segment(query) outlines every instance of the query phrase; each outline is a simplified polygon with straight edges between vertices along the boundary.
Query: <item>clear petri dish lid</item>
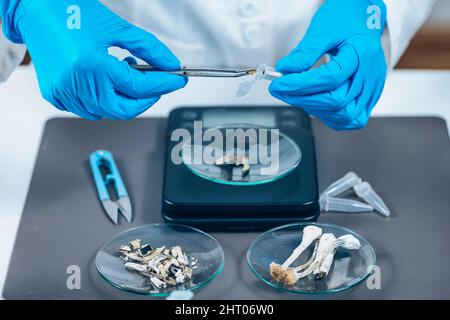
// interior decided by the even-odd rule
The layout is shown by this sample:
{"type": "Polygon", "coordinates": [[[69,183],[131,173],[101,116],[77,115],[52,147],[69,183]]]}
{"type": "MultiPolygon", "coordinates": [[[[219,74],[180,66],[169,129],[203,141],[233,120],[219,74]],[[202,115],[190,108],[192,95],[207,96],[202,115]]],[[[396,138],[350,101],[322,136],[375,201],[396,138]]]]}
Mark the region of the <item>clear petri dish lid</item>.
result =
{"type": "Polygon", "coordinates": [[[125,291],[130,292],[153,296],[166,296],[175,291],[193,290],[202,287],[217,276],[222,270],[224,263],[224,253],[222,248],[218,242],[211,236],[197,229],[188,226],[177,224],[150,224],[127,230],[118,234],[101,248],[99,250],[95,258],[96,267],[101,276],[109,283],[115,287],[125,291]],[[180,246],[183,252],[187,255],[190,267],[192,267],[192,279],[180,284],[163,288],[158,288],[153,285],[148,277],[136,272],[126,269],[120,254],[117,249],[135,239],[140,239],[142,243],[146,243],[151,244],[154,248],[165,246],[168,248],[176,246],[180,246]]]}
{"type": "MultiPolygon", "coordinates": [[[[247,252],[247,262],[251,271],[259,280],[272,287],[285,291],[304,294],[316,294],[333,293],[349,289],[364,281],[373,271],[376,263],[376,256],[372,245],[364,238],[357,233],[349,229],[336,225],[320,223],[296,223],[278,227],[270,230],[262,234],[256,239],[252,243],[247,252]],[[303,229],[310,224],[322,228],[322,234],[327,233],[332,233],[337,238],[346,234],[350,234],[357,238],[361,244],[361,248],[357,250],[348,250],[340,248],[336,251],[333,263],[327,276],[323,279],[317,280],[313,274],[299,280],[293,285],[287,286],[280,282],[273,280],[270,274],[270,264],[274,262],[281,265],[291,254],[296,247],[300,244],[302,237],[303,229]]],[[[310,258],[315,247],[311,244],[290,267],[295,267],[303,264],[310,258]]]]}
{"type": "Polygon", "coordinates": [[[247,186],[268,183],[283,177],[292,171],[300,164],[302,155],[300,147],[289,137],[278,130],[264,128],[250,124],[236,124],[234,125],[221,126],[205,129],[200,133],[195,134],[184,142],[181,152],[183,164],[195,174],[210,181],[230,185],[240,185],[247,186]]]}

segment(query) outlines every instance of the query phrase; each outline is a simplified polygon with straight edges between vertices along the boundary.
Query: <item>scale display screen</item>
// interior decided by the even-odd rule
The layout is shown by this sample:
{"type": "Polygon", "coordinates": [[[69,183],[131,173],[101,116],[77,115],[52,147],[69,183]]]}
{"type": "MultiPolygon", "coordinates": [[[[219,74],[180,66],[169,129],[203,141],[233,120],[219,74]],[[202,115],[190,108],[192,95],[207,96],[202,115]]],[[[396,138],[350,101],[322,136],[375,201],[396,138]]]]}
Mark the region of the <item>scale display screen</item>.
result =
{"type": "Polygon", "coordinates": [[[203,127],[212,127],[228,125],[233,124],[251,124],[259,126],[268,128],[272,128],[276,126],[276,118],[275,113],[271,110],[265,110],[262,108],[257,111],[236,110],[235,112],[231,107],[227,110],[206,110],[202,115],[203,127]]]}

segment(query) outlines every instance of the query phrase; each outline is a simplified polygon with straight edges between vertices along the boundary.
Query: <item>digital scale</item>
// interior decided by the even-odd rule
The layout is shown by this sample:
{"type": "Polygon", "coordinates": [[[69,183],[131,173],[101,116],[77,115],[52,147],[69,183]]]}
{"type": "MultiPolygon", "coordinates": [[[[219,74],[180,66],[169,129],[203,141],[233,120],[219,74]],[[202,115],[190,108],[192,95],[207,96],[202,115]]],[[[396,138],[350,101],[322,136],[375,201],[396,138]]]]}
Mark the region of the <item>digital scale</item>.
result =
{"type": "Polygon", "coordinates": [[[162,204],[162,215],[165,221],[196,226],[205,229],[228,230],[256,230],[293,222],[317,220],[320,213],[314,142],[309,115],[300,109],[291,107],[225,107],[184,107],[173,110],[169,115],[162,204]]]}

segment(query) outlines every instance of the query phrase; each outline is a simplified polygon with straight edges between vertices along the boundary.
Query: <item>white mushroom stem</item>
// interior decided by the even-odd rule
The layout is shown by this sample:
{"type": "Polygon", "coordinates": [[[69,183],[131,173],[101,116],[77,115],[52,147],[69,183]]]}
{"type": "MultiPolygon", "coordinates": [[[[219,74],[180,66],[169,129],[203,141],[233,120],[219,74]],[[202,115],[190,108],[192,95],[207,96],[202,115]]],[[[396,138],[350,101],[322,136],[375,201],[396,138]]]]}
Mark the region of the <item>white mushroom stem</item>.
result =
{"type": "Polygon", "coordinates": [[[296,282],[301,278],[305,277],[312,273],[316,268],[318,268],[326,256],[333,248],[334,243],[336,239],[334,235],[330,233],[326,233],[320,237],[316,255],[313,262],[305,269],[301,266],[295,268],[291,268],[285,271],[283,281],[286,285],[292,285],[296,282]]]}
{"type": "Polygon", "coordinates": [[[352,235],[348,234],[340,237],[335,240],[333,245],[333,249],[326,255],[319,267],[314,270],[314,274],[317,279],[321,279],[325,278],[328,274],[331,268],[336,250],[340,247],[350,250],[358,250],[361,246],[359,240],[352,235]]]}
{"type": "Polygon", "coordinates": [[[303,233],[302,240],[299,246],[294,249],[294,250],[288,259],[282,264],[281,268],[285,270],[308,248],[311,243],[312,243],[319,238],[322,234],[322,229],[316,226],[307,226],[303,229],[303,233]]]}
{"type": "Polygon", "coordinates": [[[125,262],[125,267],[129,269],[135,270],[141,272],[145,272],[147,269],[145,265],[142,265],[137,263],[127,262],[126,264],[125,262]]]}
{"type": "Polygon", "coordinates": [[[314,274],[316,279],[321,279],[325,278],[328,274],[334,259],[334,254],[335,256],[336,248],[326,255],[319,267],[314,270],[314,274]]]}
{"type": "Polygon", "coordinates": [[[157,288],[165,287],[165,283],[157,278],[155,277],[151,277],[150,280],[157,288]]]}
{"type": "Polygon", "coordinates": [[[287,269],[301,254],[312,242],[317,240],[322,235],[322,229],[316,226],[310,226],[304,227],[301,244],[297,247],[283,264],[284,265],[280,265],[274,262],[270,263],[269,270],[270,274],[275,281],[283,281],[284,276],[287,269]]]}
{"type": "Polygon", "coordinates": [[[303,270],[309,267],[315,259],[318,249],[319,240],[317,240],[316,239],[314,248],[313,253],[310,258],[307,262],[295,268],[298,270],[303,270]]]}
{"type": "Polygon", "coordinates": [[[313,262],[305,269],[295,268],[294,269],[299,279],[308,275],[312,272],[317,268],[318,268],[327,255],[334,250],[336,241],[336,239],[334,235],[330,233],[323,235],[320,239],[316,255],[313,262]]]}

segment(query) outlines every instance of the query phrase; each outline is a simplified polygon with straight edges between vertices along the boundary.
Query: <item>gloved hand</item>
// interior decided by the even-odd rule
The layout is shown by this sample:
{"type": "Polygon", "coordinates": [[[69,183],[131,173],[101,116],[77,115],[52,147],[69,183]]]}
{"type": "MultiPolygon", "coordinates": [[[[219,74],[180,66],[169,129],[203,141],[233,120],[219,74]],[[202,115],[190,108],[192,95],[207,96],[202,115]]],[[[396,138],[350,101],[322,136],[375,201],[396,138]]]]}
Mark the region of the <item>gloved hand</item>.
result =
{"type": "Polygon", "coordinates": [[[355,129],[364,127],[369,119],[371,111],[377,102],[383,89],[386,77],[387,67],[381,40],[382,35],[386,22],[386,8],[382,0],[326,0],[322,6],[315,15],[303,39],[292,52],[277,63],[276,69],[286,75],[271,82],[269,90],[273,96],[289,104],[302,108],[309,113],[321,119],[329,126],[337,130],[350,129],[355,129]],[[328,53],[331,58],[330,62],[315,69],[311,69],[322,56],[328,53]],[[371,11],[373,4],[378,8],[380,22],[377,26],[371,11]]]}
{"type": "Polygon", "coordinates": [[[27,46],[35,66],[42,95],[59,109],[69,111],[88,119],[131,119],[143,112],[159,100],[160,96],[186,86],[187,78],[163,72],[145,73],[132,69],[126,61],[120,61],[107,53],[109,47],[116,46],[130,51],[133,55],[162,70],[172,70],[180,67],[180,62],[167,47],[152,35],[122,19],[96,0],[2,0],[0,8],[3,17],[5,34],[15,42],[24,42],[27,46]],[[79,7],[79,21],[76,9],[72,12],[71,4],[79,7]]]}

